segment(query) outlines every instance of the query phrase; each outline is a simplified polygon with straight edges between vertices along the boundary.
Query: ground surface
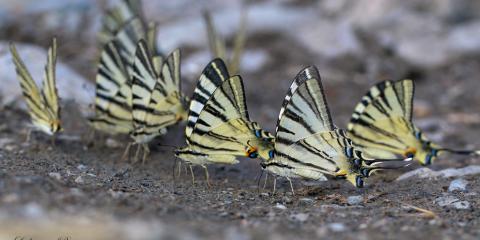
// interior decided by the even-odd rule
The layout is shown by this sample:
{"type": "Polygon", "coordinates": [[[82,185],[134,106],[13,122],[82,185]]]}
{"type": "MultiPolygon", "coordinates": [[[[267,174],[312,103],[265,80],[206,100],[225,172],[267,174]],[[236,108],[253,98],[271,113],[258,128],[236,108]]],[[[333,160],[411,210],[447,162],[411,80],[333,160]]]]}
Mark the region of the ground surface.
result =
{"type": "MultiPolygon", "coordinates": [[[[0,136],[2,143],[0,150],[0,220],[4,223],[1,227],[3,240],[50,230],[50,236],[70,236],[74,239],[85,239],[106,224],[113,230],[106,233],[100,230],[97,236],[115,234],[125,239],[155,239],[159,236],[193,239],[201,238],[218,239],[283,239],[320,237],[324,239],[474,239],[480,238],[480,180],[478,175],[466,176],[467,190],[463,192],[448,192],[448,186],[453,179],[410,179],[406,181],[395,181],[397,176],[419,165],[370,178],[365,189],[356,189],[344,180],[333,180],[314,184],[294,181],[295,195],[291,194],[288,184],[279,180],[278,191],[273,195],[271,181],[265,189],[257,187],[257,179],[260,173],[258,161],[246,159],[236,166],[210,166],[211,185],[209,189],[204,182],[202,169],[196,169],[196,184],[192,185],[190,175],[183,171],[180,177],[172,178],[174,160],[170,148],[157,146],[163,144],[182,146],[183,125],[176,127],[152,145],[153,151],[149,161],[145,165],[120,162],[121,156],[128,137],[110,137],[110,144],[106,144],[107,135],[98,135],[93,146],[84,139],[89,127],[71,105],[63,114],[66,127],[65,135],[52,146],[49,139],[41,134],[34,134],[30,143],[24,143],[28,116],[19,110],[3,109],[0,113],[0,136]],[[468,210],[440,206],[435,199],[451,195],[470,204],[468,210]],[[9,228],[13,221],[32,222],[24,227],[9,228]],[[347,197],[360,196],[362,200],[357,204],[349,204],[347,197]],[[37,228],[37,222],[52,222],[50,228],[37,228]],[[126,228],[131,235],[121,235],[126,228]]],[[[480,60],[474,57],[463,57],[448,65],[428,70],[416,68],[399,60],[371,44],[365,44],[365,58],[347,57],[327,62],[314,56],[287,37],[273,33],[264,33],[249,37],[248,48],[261,48],[268,52],[270,59],[261,71],[244,75],[250,115],[268,130],[273,130],[281,103],[294,75],[304,66],[315,64],[320,68],[333,117],[339,127],[345,127],[354,106],[371,85],[381,78],[401,79],[408,77],[416,80],[415,122],[433,139],[447,146],[461,148],[480,148],[479,86],[480,60]],[[372,74],[369,67],[373,60],[378,70],[372,74]]],[[[431,168],[440,169],[480,164],[480,158],[447,156],[440,157],[431,168]]],[[[191,93],[193,82],[189,80],[186,91],[191,93]]],[[[92,78],[88,70],[85,75],[92,78]]]]}

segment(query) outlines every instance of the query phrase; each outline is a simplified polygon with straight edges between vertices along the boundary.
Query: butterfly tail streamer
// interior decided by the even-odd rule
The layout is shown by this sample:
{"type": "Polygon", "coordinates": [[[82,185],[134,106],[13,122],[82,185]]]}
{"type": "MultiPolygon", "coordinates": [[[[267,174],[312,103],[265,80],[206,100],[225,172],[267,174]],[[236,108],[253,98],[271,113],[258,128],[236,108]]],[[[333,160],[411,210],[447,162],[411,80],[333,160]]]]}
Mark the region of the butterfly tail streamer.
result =
{"type": "Polygon", "coordinates": [[[438,152],[446,152],[454,154],[463,155],[476,156],[480,156],[480,150],[461,150],[445,148],[440,148],[442,149],[437,149],[438,152]]]}

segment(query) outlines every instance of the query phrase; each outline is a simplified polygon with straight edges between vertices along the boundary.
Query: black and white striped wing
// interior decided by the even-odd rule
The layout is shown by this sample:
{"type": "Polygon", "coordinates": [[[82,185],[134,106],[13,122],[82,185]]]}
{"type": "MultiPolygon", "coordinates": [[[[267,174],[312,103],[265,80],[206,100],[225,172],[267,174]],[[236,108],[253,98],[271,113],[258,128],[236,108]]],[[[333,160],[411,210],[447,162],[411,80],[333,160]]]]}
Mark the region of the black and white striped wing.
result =
{"type": "Polygon", "coordinates": [[[343,153],[346,140],[334,126],[330,114],[318,71],[315,67],[307,67],[299,73],[293,82],[285,98],[279,117],[276,134],[274,159],[265,162],[268,169],[277,174],[288,177],[302,177],[312,179],[318,179],[323,178],[323,173],[332,173],[338,170],[337,163],[339,154],[343,153]]]}
{"type": "MultiPolygon", "coordinates": [[[[221,85],[223,81],[229,79],[229,74],[225,64],[221,59],[218,58],[211,61],[204,69],[199,79],[190,102],[188,119],[186,129],[185,131],[187,143],[189,143],[193,130],[199,120],[199,116],[204,107],[207,102],[212,96],[213,92],[221,85]]],[[[205,123],[200,121],[200,124],[204,125],[208,123],[205,123]]]]}
{"type": "Polygon", "coordinates": [[[294,80],[283,102],[276,128],[276,145],[288,146],[315,133],[331,131],[335,129],[330,114],[323,91],[318,70],[314,67],[308,67],[301,71],[294,80]]]}
{"type": "Polygon", "coordinates": [[[248,147],[248,141],[255,138],[251,125],[245,115],[246,110],[243,81],[239,76],[234,76],[223,82],[221,86],[215,90],[210,99],[206,102],[205,106],[199,115],[199,119],[194,128],[190,140],[191,147],[197,151],[219,154],[227,154],[239,156],[246,156],[246,150],[248,147]]]}
{"type": "MultiPolygon", "coordinates": [[[[122,0],[116,5],[107,11],[102,21],[101,31],[99,33],[99,38],[100,46],[103,46],[112,40],[116,36],[117,32],[121,30],[125,23],[136,17],[142,19],[143,17],[141,0],[122,0]]],[[[143,19],[141,23],[144,24],[143,19]]]]}
{"type": "Polygon", "coordinates": [[[415,128],[411,122],[412,116],[412,106],[414,90],[414,84],[412,80],[404,80],[396,82],[384,81],[379,83],[372,87],[362,100],[356,107],[348,126],[349,135],[357,146],[362,147],[370,156],[378,158],[393,158],[395,154],[402,155],[409,147],[413,146],[422,145],[414,136],[415,128]]]}
{"type": "Polygon", "coordinates": [[[160,130],[176,122],[175,113],[168,111],[160,111],[157,109],[151,107],[152,93],[154,90],[156,85],[158,85],[159,77],[156,72],[146,42],[142,39],[138,44],[135,56],[132,75],[132,112],[133,122],[135,129],[134,134],[138,137],[142,137],[138,135],[151,136],[160,135],[160,130]]]}

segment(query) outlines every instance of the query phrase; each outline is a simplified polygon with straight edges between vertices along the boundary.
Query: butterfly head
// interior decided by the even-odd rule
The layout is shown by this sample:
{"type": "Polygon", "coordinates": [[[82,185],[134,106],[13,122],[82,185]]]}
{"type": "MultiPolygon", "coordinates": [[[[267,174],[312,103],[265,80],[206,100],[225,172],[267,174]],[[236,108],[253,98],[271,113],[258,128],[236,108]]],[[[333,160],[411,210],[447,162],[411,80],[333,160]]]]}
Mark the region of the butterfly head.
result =
{"type": "Polygon", "coordinates": [[[406,150],[404,155],[407,157],[414,157],[423,165],[429,165],[435,160],[439,153],[438,148],[438,147],[426,138],[421,131],[417,130],[413,133],[418,142],[418,146],[417,148],[413,147],[410,147],[406,150]]]}
{"type": "Polygon", "coordinates": [[[274,138],[269,132],[262,130],[258,124],[259,123],[254,122],[252,123],[253,127],[253,134],[255,135],[255,139],[250,141],[249,142],[248,144],[250,148],[256,148],[257,154],[258,152],[257,157],[259,157],[266,160],[271,159],[273,159],[273,152],[274,146],[273,141],[274,143],[274,138]],[[251,146],[253,145],[254,147],[251,146]]]}
{"type": "Polygon", "coordinates": [[[54,134],[58,132],[62,132],[63,130],[63,128],[61,126],[61,121],[58,119],[56,119],[49,122],[49,124],[50,131],[53,135],[54,134]]]}

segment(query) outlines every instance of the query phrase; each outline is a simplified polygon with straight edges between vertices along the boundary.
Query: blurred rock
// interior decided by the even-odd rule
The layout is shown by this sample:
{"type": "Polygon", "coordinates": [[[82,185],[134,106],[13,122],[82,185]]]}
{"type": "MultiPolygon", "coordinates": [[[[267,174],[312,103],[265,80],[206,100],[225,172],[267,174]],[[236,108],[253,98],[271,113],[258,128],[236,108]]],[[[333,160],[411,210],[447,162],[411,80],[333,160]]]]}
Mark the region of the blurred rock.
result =
{"type": "Polygon", "coordinates": [[[453,207],[457,209],[470,209],[470,203],[467,201],[457,201],[452,204],[453,207]]]}
{"type": "Polygon", "coordinates": [[[327,226],[331,231],[336,232],[342,232],[346,230],[348,228],[344,225],[346,224],[340,223],[331,223],[327,226]]]}
{"type": "Polygon", "coordinates": [[[405,173],[399,176],[396,180],[399,181],[405,180],[411,178],[432,178],[438,176],[435,171],[425,167],[421,168],[419,168],[405,173]]]}
{"type": "MultiPolygon", "coordinates": [[[[61,59],[57,59],[56,76],[58,92],[62,102],[73,101],[79,105],[81,112],[85,115],[89,115],[89,105],[94,102],[95,90],[94,85],[65,65],[61,63],[61,59]]],[[[2,84],[0,87],[0,94],[2,97],[2,105],[13,105],[26,110],[26,105],[24,101],[13,62],[12,61],[8,43],[4,42],[0,42],[0,64],[4,67],[2,73],[2,84]]],[[[34,79],[37,85],[41,88],[42,84],[47,53],[45,49],[33,45],[15,44],[20,56],[26,65],[30,73],[34,79]]]]}
{"type": "Polygon", "coordinates": [[[279,203],[278,202],[275,206],[276,209],[282,210],[286,210],[288,208],[284,205],[279,203]]]}
{"type": "Polygon", "coordinates": [[[434,171],[428,168],[419,168],[403,174],[396,179],[397,181],[401,181],[407,179],[416,177],[417,178],[433,178],[438,177],[442,178],[459,177],[463,176],[470,175],[480,174],[480,166],[476,165],[473,165],[462,168],[454,169],[456,168],[450,168],[439,171],[434,171]]]}
{"type": "Polygon", "coordinates": [[[466,180],[462,179],[454,179],[450,184],[448,190],[449,192],[458,191],[466,191],[466,187],[468,183],[466,180]]]}
{"type": "Polygon", "coordinates": [[[349,196],[347,199],[347,203],[350,205],[358,205],[362,203],[363,203],[363,196],[359,195],[355,195],[357,196],[349,196]]]}
{"type": "Polygon", "coordinates": [[[470,203],[467,201],[461,201],[457,198],[452,196],[442,196],[444,197],[439,197],[435,199],[435,203],[442,207],[448,206],[446,207],[452,207],[456,209],[469,209],[470,207],[470,203]]]}
{"type": "Polygon", "coordinates": [[[295,222],[299,222],[302,223],[306,221],[308,219],[309,215],[305,213],[297,213],[299,214],[294,214],[290,215],[290,219],[295,222]]]}
{"type": "Polygon", "coordinates": [[[451,196],[442,196],[444,197],[439,197],[435,199],[435,203],[439,205],[440,206],[447,206],[453,204],[455,202],[459,201],[459,199],[455,197],[451,196]]]}
{"type": "Polygon", "coordinates": [[[59,181],[62,179],[61,174],[57,172],[50,172],[48,175],[48,176],[53,178],[59,181]]]}

